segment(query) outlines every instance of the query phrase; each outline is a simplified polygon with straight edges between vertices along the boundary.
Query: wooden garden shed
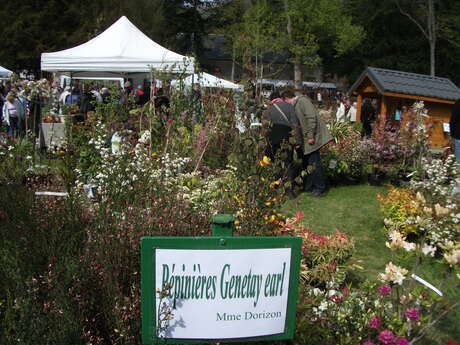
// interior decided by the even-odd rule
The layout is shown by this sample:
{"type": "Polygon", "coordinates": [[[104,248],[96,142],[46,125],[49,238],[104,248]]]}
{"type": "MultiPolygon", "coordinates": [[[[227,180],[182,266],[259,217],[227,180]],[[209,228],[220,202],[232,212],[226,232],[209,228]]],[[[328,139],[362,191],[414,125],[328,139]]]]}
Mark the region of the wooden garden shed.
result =
{"type": "Polygon", "coordinates": [[[456,100],[460,98],[460,90],[450,79],[399,71],[371,67],[367,67],[350,89],[348,93],[357,96],[357,121],[361,120],[361,108],[364,98],[376,100],[378,114],[385,114],[387,121],[392,121],[395,117],[395,113],[398,108],[405,107],[410,108],[415,101],[424,101],[425,106],[428,110],[428,121],[432,123],[430,141],[432,149],[439,149],[448,146],[450,142],[450,136],[444,124],[449,123],[452,107],[456,100]]]}

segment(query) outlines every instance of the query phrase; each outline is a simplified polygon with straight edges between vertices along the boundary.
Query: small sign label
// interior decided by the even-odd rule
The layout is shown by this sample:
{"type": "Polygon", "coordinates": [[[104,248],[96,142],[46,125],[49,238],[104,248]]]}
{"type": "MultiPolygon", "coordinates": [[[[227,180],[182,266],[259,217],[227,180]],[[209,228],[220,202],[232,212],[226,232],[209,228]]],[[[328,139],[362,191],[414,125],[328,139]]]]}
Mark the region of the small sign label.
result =
{"type": "MultiPolygon", "coordinates": [[[[157,249],[155,253],[155,287],[158,292],[168,286],[170,296],[161,301],[158,293],[155,305],[163,304],[163,308],[173,314],[168,326],[159,336],[168,339],[222,339],[252,337],[278,334],[285,332],[289,286],[291,254],[291,248],[276,248],[270,249],[206,250],[157,249]]],[[[156,329],[161,329],[159,322],[157,317],[156,329]]]]}
{"type": "Polygon", "coordinates": [[[449,133],[450,133],[450,123],[443,123],[443,131],[449,133]]]}

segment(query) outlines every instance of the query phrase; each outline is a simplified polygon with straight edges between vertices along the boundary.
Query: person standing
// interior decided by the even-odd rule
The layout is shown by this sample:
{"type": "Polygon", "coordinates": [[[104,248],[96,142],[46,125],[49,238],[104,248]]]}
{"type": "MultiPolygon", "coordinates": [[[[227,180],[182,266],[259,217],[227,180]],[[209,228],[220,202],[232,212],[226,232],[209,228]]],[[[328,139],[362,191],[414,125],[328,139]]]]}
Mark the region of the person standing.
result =
{"type": "Polygon", "coordinates": [[[304,192],[311,192],[313,197],[323,197],[326,193],[326,179],[321,165],[320,148],[332,140],[332,136],[327,128],[326,124],[320,116],[318,111],[311,101],[307,96],[301,95],[296,96],[292,90],[285,90],[282,95],[286,102],[291,103],[294,107],[295,113],[299,121],[303,139],[302,152],[302,170],[306,170],[308,173],[304,182],[304,192]]]}
{"type": "Polygon", "coordinates": [[[372,134],[372,124],[375,119],[376,115],[375,110],[369,99],[365,99],[361,110],[361,121],[363,125],[363,136],[370,137],[372,134]]]}
{"type": "Polygon", "coordinates": [[[269,97],[270,101],[269,105],[262,117],[270,123],[269,130],[267,134],[267,138],[268,144],[266,154],[272,161],[276,158],[277,154],[282,148],[285,149],[283,163],[283,168],[284,172],[282,178],[290,184],[286,189],[287,194],[291,198],[295,197],[293,186],[295,178],[295,172],[293,164],[293,148],[289,140],[293,134],[297,146],[302,145],[302,139],[300,129],[300,125],[293,106],[283,100],[278,92],[274,91],[269,97]],[[282,143],[288,141],[288,145],[282,147],[282,143]]]}
{"type": "Polygon", "coordinates": [[[351,106],[348,113],[347,117],[349,118],[350,122],[356,122],[356,118],[357,102],[354,102],[351,106]]]}
{"type": "Polygon", "coordinates": [[[317,93],[317,101],[319,105],[322,105],[322,94],[320,90],[318,90],[317,93]]]}
{"type": "Polygon", "coordinates": [[[452,138],[454,146],[454,150],[456,158],[458,163],[460,163],[460,99],[458,99],[454,105],[451,116],[450,123],[450,134],[452,138]]]}
{"type": "Polygon", "coordinates": [[[336,122],[341,122],[345,121],[346,116],[345,111],[345,105],[342,99],[338,99],[337,102],[337,103],[336,122]]]}
{"type": "Polygon", "coordinates": [[[8,135],[14,137],[18,137],[20,133],[20,123],[23,117],[24,117],[25,111],[21,103],[11,91],[7,96],[3,108],[3,121],[7,124],[8,128],[8,135]]]}

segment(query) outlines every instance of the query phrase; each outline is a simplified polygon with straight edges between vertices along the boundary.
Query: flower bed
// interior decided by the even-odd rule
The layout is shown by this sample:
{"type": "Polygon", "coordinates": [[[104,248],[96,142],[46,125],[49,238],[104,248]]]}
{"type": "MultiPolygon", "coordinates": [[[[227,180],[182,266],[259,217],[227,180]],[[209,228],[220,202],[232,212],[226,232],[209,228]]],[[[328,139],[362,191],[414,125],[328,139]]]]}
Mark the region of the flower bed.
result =
{"type": "MultiPolygon", "coordinates": [[[[449,271],[458,271],[458,201],[455,191],[458,184],[458,171],[452,160],[422,162],[408,189],[391,191],[387,196],[380,196],[391,248],[409,256],[403,259],[398,256],[387,265],[378,282],[372,281],[352,285],[347,272],[358,268],[352,257],[355,240],[338,231],[328,236],[321,236],[302,226],[302,213],[289,220],[279,211],[285,199],[282,165],[265,157],[264,131],[252,130],[237,134],[231,100],[225,96],[211,95],[206,98],[201,122],[194,121],[192,112],[181,95],[173,95],[173,105],[166,114],[148,104],[144,108],[135,110],[115,102],[100,106],[90,120],[83,124],[73,124],[65,148],[57,151],[43,172],[38,167],[42,162],[29,141],[3,141],[0,150],[0,191],[5,208],[0,214],[0,226],[3,236],[0,249],[2,261],[0,276],[5,283],[0,290],[0,317],[4,326],[0,343],[27,342],[41,344],[139,344],[139,241],[142,236],[209,236],[209,219],[216,212],[236,215],[236,236],[301,236],[303,240],[300,297],[296,344],[405,344],[421,340],[431,325],[448,310],[446,302],[422,286],[415,286],[410,274],[415,273],[422,257],[439,257],[449,271]],[[36,197],[33,192],[46,187],[70,193],[66,199],[36,197]],[[89,199],[84,191],[89,185],[94,186],[95,195],[89,199]]],[[[323,150],[329,173],[358,182],[368,174],[369,153],[357,130],[346,125],[336,130],[338,140],[323,150]],[[335,168],[328,164],[334,159],[338,161],[335,168]]],[[[387,162],[398,164],[409,156],[404,154],[394,160],[387,155],[387,162]]]]}

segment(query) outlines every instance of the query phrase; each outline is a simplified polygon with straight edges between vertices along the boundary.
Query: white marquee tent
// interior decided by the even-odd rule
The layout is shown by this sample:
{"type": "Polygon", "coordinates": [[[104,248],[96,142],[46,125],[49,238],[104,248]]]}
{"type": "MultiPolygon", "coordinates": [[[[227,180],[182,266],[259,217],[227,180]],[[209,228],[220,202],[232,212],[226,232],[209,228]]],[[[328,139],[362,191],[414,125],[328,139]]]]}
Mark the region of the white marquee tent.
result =
{"type": "Polygon", "coordinates": [[[159,70],[177,72],[194,73],[194,59],[173,52],[156,43],[143,33],[123,15],[106,30],[89,41],[78,46],[61,51],[41,54],[41,67],[42,71],[57,72],[68,75],[86,77],[129,77],[137,73],[149,73],[151,67],[159,70]]]}
{"type": "Polygon", "coordinates": [[[0,67],[0,78],[8,78],[13,72],[1,66],[0,67]]]}
{"type": "MultiPolygon", "coordinates": [[[[207,73],[203,72],[204,73],[190,75],[183,80],[184,86],[190,86],[194,83],[199,83],[202,88],[206,87],[213,88],[224,88],[242,90],[244,89],[244,86],[240,85],[234,83],[217,77],[207,73]]],[[[173,87],[179,83],[176,79],[171,83],[173,87]]]]}

